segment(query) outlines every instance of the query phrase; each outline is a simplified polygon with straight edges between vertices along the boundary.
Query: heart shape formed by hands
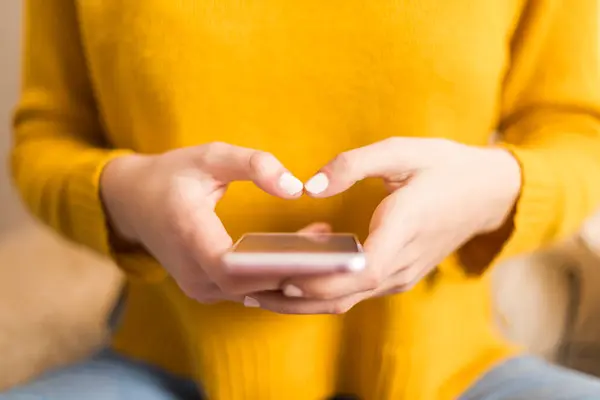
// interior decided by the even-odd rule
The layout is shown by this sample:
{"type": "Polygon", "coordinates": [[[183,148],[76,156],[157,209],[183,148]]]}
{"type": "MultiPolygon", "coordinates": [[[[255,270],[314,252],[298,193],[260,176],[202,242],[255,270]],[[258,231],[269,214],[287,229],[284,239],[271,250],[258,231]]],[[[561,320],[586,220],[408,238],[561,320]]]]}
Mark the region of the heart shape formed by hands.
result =
{"type": "Polygon", "coordinates": [[[521,183],[521,168],[512,154],[502,148],[469,146],[442,139],[404,138],[397,137],[340,154],[317,173],[304,186],[304,192],[315,198],[331,197],[345,191],[359,181],[368,178],[382,178],[391,193],[379,204],[372,217],[368,237],[364,245],[367,256],[367,269],[356,273],[341,273],[319,276],[291,278],[283,284],[283,293],[256,293],[246,298],[245,304],[278,312],[296,314],[343,313],[366,298],[408,291],[450,254],[474,237],[499,230],[506,222],[520,193],[521,183]]]}

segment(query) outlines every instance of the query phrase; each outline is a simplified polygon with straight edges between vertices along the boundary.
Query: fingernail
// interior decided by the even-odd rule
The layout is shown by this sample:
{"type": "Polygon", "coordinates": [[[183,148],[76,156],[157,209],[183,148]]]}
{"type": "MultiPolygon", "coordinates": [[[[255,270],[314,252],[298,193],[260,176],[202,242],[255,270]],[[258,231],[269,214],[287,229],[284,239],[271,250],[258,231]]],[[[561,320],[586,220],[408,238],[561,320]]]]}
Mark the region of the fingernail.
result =
{"type": "Polygon", "coordinates": [[[303,291],[299,288],[296,286],[292,285],[288,285],[283,289],[283,293],[288,297],[302,297],[303,295],[303,291]]]}
{"type": "Polygon", "coordinates": [[[251,297],[246,296],[244,299],[244,306],[246,307],[255,308],[260,306],[259,302],[255,299],[251,297]]]}
{"type": "Polygon", "coordinates": [[[302,182],[297,178],[290,173],[286,172],[281,175],[279,182],[279,186],[287,193],[291,195],[295,195],[302,191],[304,186],[302,182]]]}
{"type": "Polygon", "coordinates": [[[325,174],[321,172],[312,177],[305,185],[305,189],[309,192],[313,194],[317,194],[321,193],[326,190],[329,184],[329,179],[325,174]]]}

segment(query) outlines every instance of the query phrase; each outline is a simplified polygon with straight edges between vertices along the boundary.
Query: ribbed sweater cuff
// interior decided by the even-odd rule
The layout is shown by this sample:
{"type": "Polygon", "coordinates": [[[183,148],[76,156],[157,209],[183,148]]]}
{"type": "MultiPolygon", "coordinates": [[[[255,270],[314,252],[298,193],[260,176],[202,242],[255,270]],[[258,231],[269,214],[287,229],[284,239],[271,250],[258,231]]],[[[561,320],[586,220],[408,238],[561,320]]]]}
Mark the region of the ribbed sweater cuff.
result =
{"type": "Polygon", "coordinates": [[[556,171],[557,159],[552,150],[526,148],[508,144],[500,145],[511,152],[521,166],[522,182],[522,189],[516,205],[514,216],[514,231],[497,258],[504,258],[535,250],[541,245],[545,245],[554,237],[562,211],[562,196],[560,188],[560,171],[556,171]]]}
{"type": "Polygon", "coordinates": [[[115,260],[126,273],[133,278],[154,281],[161,280],[167,276],[166,272],[157,262],[152,262],[150,257],[142,253],[118,254],[117,250],[112,246],[114,234],[110,229],[100,195],[100,177],[105,166],[112,160],[118,157],[131,154],[130,150],[114,150],[105,152],[95,152],[72,168],[66,189],[67,191],[69,220],[72,231],[71,236],[80,243],[115,260]]]}

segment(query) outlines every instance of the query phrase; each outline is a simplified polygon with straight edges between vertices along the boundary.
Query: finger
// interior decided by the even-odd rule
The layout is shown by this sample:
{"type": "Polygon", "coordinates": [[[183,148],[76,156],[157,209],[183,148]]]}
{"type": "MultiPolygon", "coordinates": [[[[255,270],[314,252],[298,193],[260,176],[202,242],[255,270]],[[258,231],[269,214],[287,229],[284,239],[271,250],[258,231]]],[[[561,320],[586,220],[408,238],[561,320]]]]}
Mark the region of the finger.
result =
{"type": "Polygon", "coordinates": [[[178,284],[186,296],[197,301],[198,302],[204,304],[212,304],[224,301],[230,301],[239,303],[243,303],[244,297],[243,295],[232,295],[224,293],[217,285],[209,281],[184,281],[178,280],[178,284]]]}
{"type": "MultiPolygon", "coordinates": [[[[204,198],[203,189],[198,185],[179,184],[171,205],[167,209],[174,213],[169,217],[173,222],[173,230],[191,259],[191,263],[186,263],[185,267],[179,266],[180,276],[175,277],[182,290],[190,297],[195,298],[199,301],[204,301],[201,292],[203,288],[196,286],[194,282],[210,281],[215,283],[221,292],[227,295],[238,295],[254,291],[254,285],[245,290],[248,281],[242,278],[229,275],[223,265],[222,258],[232,247],[233,241],[212,207],[204,198]],[[204,272],[208,279],[202,276],[204,272]]],[[[280,281],[274,281],[267,284],[263,283],[259,287],[266,289],[276,289],[280,287],[280,281]]]]}
{"type": "Polygon", "coordinates": [[[348,189],[357,182],[366,178],[379,177],[388,179],[392,177],[405,177],[423,165],[423,161],[418,158],[426,156],[418,153],[414,139],[402,138],[391,138],[367,146],[351,150],[340,154],[325,166],[305,184],[305,189],[308,194],[314,197],[327,197],[335,195],[348,189]]]}
{"type": "Polygon", "coordinates": [[[360,272],[343,272],[326,275],[303,277],[294,277],[283,282],[282,289],[285,296],[325,300],[331,300],[359,293],[370,293],[377,292],[382,287],[387,287],[387,281],[394,275],[410,267],[418,255],[410,245],[399,245],[400,248],[408,247],[401,251],[402,255],[393,257],[389,266],[378,264],[369,260],[375,259],[367,254],[367,267],[360,272]]]}
{"type": "Polygon", "coordinates": [[[423,265],[416,264],[408,268],[399,271],[388,279],[379,289],[374,295],[378,297],[402,293],[409,291],[422,281],[434,268],[430,268],[423,265]]]}
{"type": "Polygon", "coordinates": [[[203,269],[211,280],[216,283],[224,279],[224,271],[222,267],[221,260],[224,254],[231,249],[233,242],[222,223],[212,208],[204,205],[200,205],[195,209],[190,211],[189,217],[185,223],[187,226],[182,230],[180,234],[187,248],[195,262],[203,269]]]}
{"type": "Polygon", "coordinates": [[[179,257],[170,261],[172,268],[169,268],[171,274],[184,294],[188,297],[204,304],[210,304],[222,301],[228,301],[243,302],[244,296],[231,296],[222,292],[216,284],[212,282],[204,270],[188,255],[186,251],[179,251],[179,257]]]}
{"type": "Polygon", "coordinates": [[[173,190],[168,198],[169,203],[164,211],[170,214],[166,216],[171,223],[171,232],[165,232],[165,234],[173,233],[183,244],[195,263],[202,266],[210,275],[210,270],[206,268],[218,261],[223,254],[231,248],[233,241],[213,209],[213,205],[206,200],[204,188],[197,181],[187,182],[181,178],[177,185],[173,185],[173,190]]]}
{"type": "MultiPolygon", "coordinates": [[[[369,230],[369,234],[364,244],[364,250],[369,257],[369,262],[387,267],[395,263],[400,252],[413,242],[418,231],[416,226],[412,223],[409,216],[411,212],[403,200],[409,192],[406,191],[400,194],[395,193],[387,197],[378,205],[373,214],[370,223],[369,230]]],[[[402,258],[406,261],[411,261],[406,256],[402,258]]],[[[413,254],[410,251],[404,254],[413,254]]]]}
{"type": "Polygon", "coordinates": [[[298,231],[299,234],[327,234],[332,232],[332,228],[330,224],[322,222],[317,222],[309,225],[298,231]]]}
{"type": "Polygon", "coordinates": [[[238,276],[230,274],[222,262],[223,256],[232,248],[232,241],[218,217],[214,212],[198,212],[196,236],[194,241],[197,245],[195,253],[198,261],[212,281],[216,284],[223,293],[232,296],[237,296],[261,290],[278,290],[281,286],[282,277],[258,277],[238,276]]]}
{"type": "Polygon", "coordinates": [[[253,149],[222,143],[213,143],[198,147],[197,161],[201,168],[206,171],[216,180],[223,184],[227,184],[234,181],[252,181],[263,190],[272,195],[284,198],[295,198],[301,196],[303,192],[303,183],[286,169],[276,157],[269,153],[253,149]]]}
{"type": "Polygon", "coordinates": [[[277,292],[272,292],[268,293],[255,293],[245,298],[244,303],[247,307],[257,307],[282,314],[343,314],[349,311],[356,304],[367,297],[363,294],[357,294],[334,300],[322,300],[289,298],[277,292]]]}
{"type": "Polygon", "coordinates": [[[412,263],[416,255],[411,245],[415,232],[408,226],[402,226],[403,217],[401,209],[396,200],[397,196],[392,195],[383,200],[373,214],[370,234],[365,242],[364,247],[367,263],[366,268],[361,271],[352,273],[338,273],[327,275],[291,278],[283,283],[282,290],[286,296],[323,299],[333,299],[355,293],[375,291],[385,282],[388,277],[400,268],[404,268],[412,263]]]}
{"type": "Polygon", "coordinates": [[[409,291],[423,280],[427,276],[436,270],[441,262],[446,258],[446,254],[430,251],[426,251],[423,245],[415,241],[411,247],[414,248],[413,252],[417,255],[409,268],[399,271],[388,279],[382,286],[378,296],[404,292],[409,291]]]}

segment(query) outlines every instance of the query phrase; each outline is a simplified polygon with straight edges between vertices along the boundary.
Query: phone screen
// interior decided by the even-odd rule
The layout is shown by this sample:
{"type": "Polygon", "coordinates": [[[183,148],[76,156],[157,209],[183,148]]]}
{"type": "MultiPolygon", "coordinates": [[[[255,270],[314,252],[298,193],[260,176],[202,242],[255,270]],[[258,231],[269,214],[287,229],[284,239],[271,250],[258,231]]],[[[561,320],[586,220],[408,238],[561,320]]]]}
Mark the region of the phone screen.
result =
{"type": "Polygon", "coordinates": [[[233,250],[234,253],[356,253],[362,250],[354,235],[349,234],[258,234],[248,234],[242,237],[233,250]]]}

